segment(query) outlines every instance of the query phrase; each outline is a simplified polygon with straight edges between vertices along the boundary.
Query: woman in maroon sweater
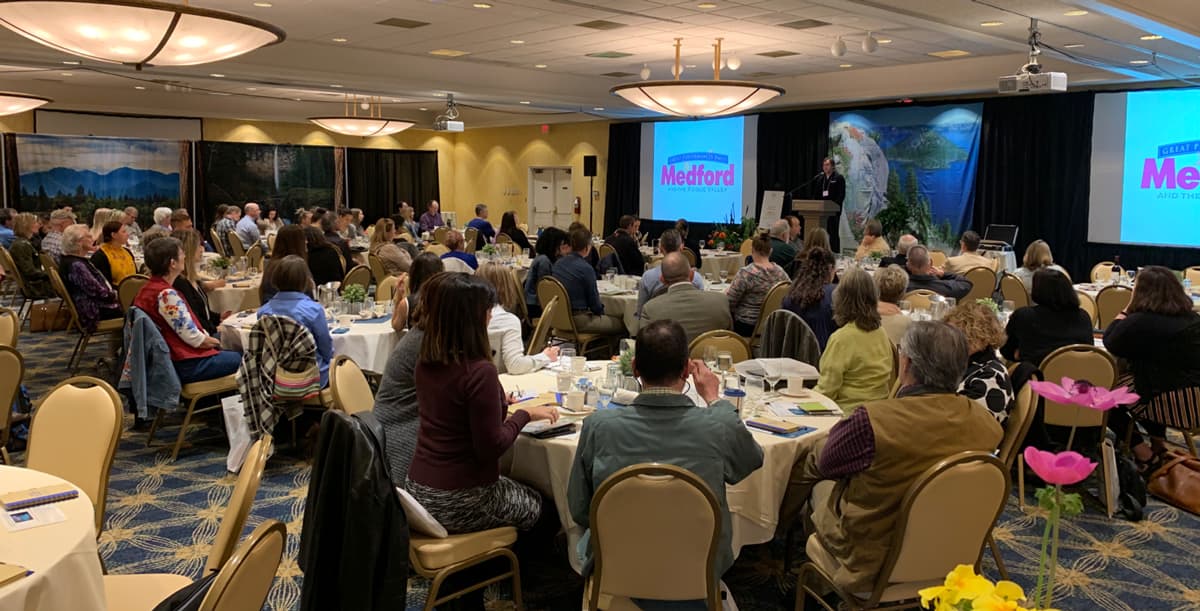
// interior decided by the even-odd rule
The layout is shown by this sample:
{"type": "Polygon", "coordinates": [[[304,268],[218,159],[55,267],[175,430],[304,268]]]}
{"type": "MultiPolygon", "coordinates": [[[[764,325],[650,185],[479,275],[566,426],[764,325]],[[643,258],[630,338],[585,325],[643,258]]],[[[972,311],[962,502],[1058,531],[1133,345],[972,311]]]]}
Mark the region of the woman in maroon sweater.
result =
{"type": "Polygon", "coordinates": [[[451,533],[465,533],[512,525],[525,531],[535,526],[541,511],[541,497],[534,489],[499,475],[499,460],[530,420],[557,420],[557,408],[544,406],[519,409],[508,417],[508,402],[492,361],[487,332],[491,308],[498,302],[495,290],[484,281],[463,273],[439,273],[423,283],[421,309],[430,314],[424,317],[424,333],[414,374],[419,414],[419,426],[416,450],[408,473],[407,490],[451,533]]]}

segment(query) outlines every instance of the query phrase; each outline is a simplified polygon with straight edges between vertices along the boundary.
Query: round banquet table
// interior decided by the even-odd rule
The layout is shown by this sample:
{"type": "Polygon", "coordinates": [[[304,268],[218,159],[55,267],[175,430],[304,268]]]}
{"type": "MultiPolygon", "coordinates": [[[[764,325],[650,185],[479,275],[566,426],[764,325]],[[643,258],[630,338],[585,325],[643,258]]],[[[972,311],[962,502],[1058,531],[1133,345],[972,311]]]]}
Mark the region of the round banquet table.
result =
{"type": "MultiPolygon", "coordinates": [[[[1108,285],[1107,283],[1080,283],[1073,286],[1078,291],[1088,295],[1095,301],[1100,291],[1108,285]]],[[[1193,306],[1193,310],[1200,312],[1200,295],[1194,294],[1188,295],[1192,300],[1193,306]]],[[[1121,285],[1127,288],[1133,288],[1127,285],[1121,285]]]]}
{"type": "MultiPolygon", "coordinates": [[[[364,371],[382,375],[386,367],[388,358],[401,336],[392,329],[389,318],[358,321],[351,324],[348,332],[331,335],[334,355],[347,355],[364,371]]],[[[250,312],[229,317],[219,327],[222,349],[240,351],[248,341],[250,329],[257,320],[257,313],[250,312]]]]}
{"type": "Polygon", "coordinates": [[[252,278],[228,281],[225,287],[219,288],[207,293],[210,310],[215,313],[220,314],[227,311],[238,312],[256,309],[261,306],[260,293],[261,275],[252,278]]]}
{"type": "MultiPolygon", "coordinates": [[[[0,587],[0,609],[7,611],[102,611],[107,608],[94,526],[95,516],[92,501],[81,490],[77,498],[52,504],[65,515],[65,521],[14,532],[0,525],[0,561],[25,567],[34,574],[0,587]]],[[[36,487],[68,483],[55,476],[29,469],[0,465],[0,494],[36,487]]]]}
{"type": "MultiPolygon", "coordinates": [[[[740,268],[744,266],[745,256],[736,251],[707,249],[701,249],[700,254],[700,264],[697,270],[707,278],[711,273],[711,277],[719,281],[720,277],[720,271],[726,271],[728,279],[732,279],[740,268]]],[[[642,251],[648,262],[648,269],[660,265],[663,256],[656,253],[649,247],[643,247],[642,251]]]]}
{"type": "MultiPolygon", "coordinates": [[[[793,439],[750,428],[764,455],[763,466],[738,484],[725,487],[732,523],[732,547],[735,558],[743,546],[770,542],[774,537],[779,518],[779,509],[788,484],[790,474],[801,448],[819,432],[829,430],[840,418],[832,416],[794,416],[783,418],[771,417],[813,427],[817,430],[793,439]]],[[[542,440],[521,434],[504,460],[508,476],[532,486],[554,500],[556,510],[568,537],[568,560],[578,573],[582,569],[575,547],[585,530],[572,520],[567,499],[567,487],[578,439],[577,433],[542,440]]],[[[503,374],[499,377],[505,390],[538,393],[552,391],[556,388],[556,372],[545,369],[518,376],[503,374]]],[[[837,410],[836,403],[820,394],[810,391],[799,402],[817,402],[837,410]]],[[[776,393],[764,393],[753,399],[758,403],[786,398],[776,393]]],[[[601,370],[587,372],[591,376],[603,376],[607,361],[592,361],[588,366],[599,365],[601,370]]]]}

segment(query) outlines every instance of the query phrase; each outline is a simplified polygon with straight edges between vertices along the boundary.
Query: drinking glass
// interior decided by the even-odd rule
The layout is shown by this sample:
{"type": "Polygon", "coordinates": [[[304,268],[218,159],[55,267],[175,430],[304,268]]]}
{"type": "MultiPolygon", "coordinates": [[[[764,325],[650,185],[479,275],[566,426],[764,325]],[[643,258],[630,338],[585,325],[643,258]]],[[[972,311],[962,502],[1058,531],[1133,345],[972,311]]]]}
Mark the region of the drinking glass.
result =
{"type": "Polygon", "coordinates": [[[565,364],[564,370],[565,369],[569,371],[570,367],[571,359],[576,356],[576,349],[573,347],[560,347],[559,362],[565,364]]]}
{"type": "Polygon", "coordinates": [[[612,268],[608,268],[605,273],[605,277],[606,281],[610,283],[610,284],[614,282],[616,275],[616,270],[612,268]]]}
{"type": "Polygon", "coordinates": [[[712,345],[705,346],[703,356],[703,360],[710,370],[716,370],[717,360],[717,351],[716,347],[712,345]]]}
{"type": "Polygon", "coordinates": [[[1136,276],[1136,270],[1128,270],[1127,273],[1128,279],[1128,283],[1131,287],[1134,284],[1136,276]]]}
{"type": "Polygon", "coordinates": [[[733,367],[731,351],[718,351],[717,356],[717,369],[721,371],[730,371],[733,367]]]}
{"type": "Polygon", "coordinates": [[[623,354],[627,352],[631,352],[635,350],[636,340],[627,338],[620,340],[620,354],[623,354]]]}
{"type": "Polygon", "coordinates": [[[597,409],[607,409],[611,402],[613,396],[618,388],[619,380],[614,377],[605,377],[597,388],[598,392],[597,403],[597,409]]]}
{"type": "Polygon", "coordinates": [[[950,297],[945,297],[944,300],[946,312],[955,308],[957,304],[956,298],[950,297]]]}
{"type": "Polygon", "coordinates": [[[586,373],[586,357],[580,356],[575,356],[570,359],[572,375],[581,376],[586,373]]]}
{"type": "Polygon", "coordinates": [[[715,278],[714,274],[712,272],[708,272],[704,274],[706,282],[710,285],[714,284],[715,278]]]}
{"type": "Polygon", "coordinates": [[[574,379],[573,375],[568,369],[563,371],[559,371],[556,375],[556,390],[560,393],[566,393],[570,391],[572,387],[574,379]]]}
{"type": "Polygon", "coordinates": [[[722,284],[725,284],[727,281],[729,273],[727,269],[720,269],[719,272],[722,284]]]}
{"type": "Polygon", "coordinates": [[[912,307],[909,301],[905,300],[900,300],[897,304],[900,310],[902,315],[906,317],[910,317],[912,313],[912,307]]]}
{"type": "Polygon", "coordinates": [[[1015,309],[1015,302],[1012,300],[1003,300],[1001,307],[1002,311],[1008,313],[1012,313],[1015,309]]]}

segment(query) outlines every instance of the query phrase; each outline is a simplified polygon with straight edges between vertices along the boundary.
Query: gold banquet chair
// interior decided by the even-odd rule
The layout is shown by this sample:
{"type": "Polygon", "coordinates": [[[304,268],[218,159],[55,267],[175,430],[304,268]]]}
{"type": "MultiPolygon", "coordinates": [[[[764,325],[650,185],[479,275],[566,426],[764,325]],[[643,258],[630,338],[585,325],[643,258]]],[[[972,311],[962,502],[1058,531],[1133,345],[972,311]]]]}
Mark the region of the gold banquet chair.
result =
{"type": "Polygon", "coordinates": [[[1200,266],[1190,266],[1183,271],[1184,279],[1189,280],[1191,283],[1194,291],[1200,290],[1200,266]]]}
{"type": "Polygon", "coordinates": [[[149,281],[149,277],[142,274],[134,274],[123,278],[117,287],[118,297],[123,312],[128,312],[141,288],[149,281]]]}
{"type": "Polygon", "coordinates": [[[369,287],[371,283],[371,271],[367,266],[361,265],[356,265],[346,273],[343,281],[340,286],[339,291],[344,292],[346,288],[352,285],[359,285],[366,291],[369,287]]]}
{"type": "Polygon", "coordinates": [[[565,288],[559,280],[551,276],[547,276],[539,280],[537,287],[539,302],[543,304],[550,304],[552,299],[557,298],[562,307],[556,307],[553,312],[543,314],[541,319],[549,320],[553,335],[558,338],[570,341],[576,345],[577,354],[583,356],[592,350],[596,349],[595,343],[602,348],[607,347],[607,341],[616,335],[611,336],[594,333],[586,333],[578,331],[570,308],[570,300],[565,288]]]}
{"type": "Polygon", "coordinates": [[[705,600],[709,611],[719,611],[722,607],[719,584],[714,567],[720,546],[722,523],[721,512],[716,496],[706,483],[692,472],[676,466],[656,463],[642,463],[623,468],[606,479],[597,489],[590,506],[591,543],[594,554],[594,569],[585,586],[585,606],[587,610],[634,608],[625,599],[640,598],[659,600],[705,600]]]}
{"type": "Polygon", "coordinates": [[[934,299],[938,297],[937,293],[931,290],[925,289],[918,289],[909,292],[904,295],[902,299],[908,301],[912,310],[927,310],[931,308],[931,304],[934,299]]]}
{"type": "Polygon", "coordinates": [[[333,407],[351,415],[360,412],[373,410],[374,397],[367,379],[363,372],[353,359],[345,355],[338,355],[331,363],[329,369],[329,385],[333,407]]]}
{"type": "Polygon", "coordinates": [[[0,307],[0,345],[16,348],[18,344],[21,325],[21,321],[16,312],[8,308],[0,307]]]}
{"type": "Polygon", "coordinates": [[[944,267],[948,258],[945,252],[941,250],[928,250],[931,264],[939,269],[944,267]]]}
{"type": "Polygon", "coordinates": [[[464,252],[471,254],[476,252],[478,244],[478,237],[479,233],[477,229],[473,227],[467,227],[463,235],[464,239],[464,252]]]}
{"type": "MultiPolygon", "coordinates": [[[[272,438],[268,435],[255,442],[248,451],[230,496],[208,555],[202,576],[221,571],[234,552],[239,537],[245,525],[258,490],[267,459],[271,451],[272,438]]],[[[170,594],[189,584],[192,580],[183,575],[164,573],[160,574],[136,574],[106,575],[103,579],[109,609],[124,611],[150,611],[170,594]]]]}
{"type": "Polygon", "coordinates": [[[1028,291],[1021,280],[1016,276],[1005,271],[1000,278],[1000,289],[1003,300],[1012,301],[1014,304],[1014,310],[1031,305],[1032,301],[1028,291]]]}
{"type": "Polygon", "coordinates": [[[255,611],[262,608],[271,589],[286,545],[287,532],[284,524],[276,520],[268,519],[258,526],[237,549],[235,553],[221,569],[201,603],[198,611],[255,611]]]}
{"type": "Polygon", "coordinates": [[[558,297],[552,297],[548,303],[543,307],[542,314],[538,319],[530,339],[527,350],[527,355],[531,356],[542,352],[545,348],[549,341],[551,328],[551,322],[555,315],[556,311],[560,306],[560,302],[558,297]]]}
{"type": "Polygon", "coordinates": [[[1097,321],[1097,328],[1102,330],[1107,328],[1111,323],[1130,303],[1133,292],[1128,286],[1110,285],[1100,290],[1096,297],[1097,321]]]}
{"type": "Polygon", "coordinates": [[[0,403],[7,407],[0,410],[0,464],[9,465],[13,464],[6,448],[10,438],[11,430],[14,424],[26,421],[30,418],[29,414],[15,414],[9,406],[13,404],[23,380],[24,370],[23,356],[12,346],[0,345],[0,403]]]}
{"type": "MultiPolygon", "coordinates": [[[[996,455],[1006,468],[1006,472],[1011,473],[1013,463],[1018,460],[1023,443],[1031,427],[1036,413],[1037,399],[1032,386],[1027,383],[1017,392],[1015,404],[1004,426],[1004,435],[997,449],[996,455]]],[[[1001,577],[1005,580],[1009,577],[999,549],[989,532],[987,544],[991,551],[1001,577]]],[[[1018,490],[1019,498],[1024,498],[1024,476],[1023,459],[1021,459],[1022,468],[1018,470],[1018,490]]]]}
{"type": "Polygon", "coordinates": [[[67,307],[71,319],[69,325],[80,334],[68,365],[68,371],[75,372],[86,351],[92,337],[102,334],[107,334],[119,340],[122,334],[124,322],[123,318],[118,318],[99,321],[94,332],[90,332],[85,329],[80,318],[73,298],[68,291],[57,269],[50,267],[47,271],[54,289],[62,301],[62,306],[67,307]]]}
{"type": "Polygon", "coordinates": [[[1098,314],[1096,301],[1087,293],[1080,290],[1075,290],[1080,303],[1080,309],[1084,311],[1089,317],[1093,328],[1096,328],[1098,323],[1098,314]]]}
{"type": "Polygon", "coordinates": [[[689,346],[689,354],[691,358],[702,358],[707,347],[712,346],[719,351],[730,351],[734,364],[751,359],[751,349],[745,338],[729,330],[712,330],[701,334],[692,340],[689,346]]]}
{"type": "Polygon", "coordinates": [[[960,301],[963,303],[973,303],[977,300],[982,299],[992,299],[996,286],[997,279],[994,270],[990,268],[982,266],[977,266],[966,271],[964,277],[972,284],[972,288],[960,301]]]}
{"type": "Polygon", "coordinates": [[[367,258],[369,267],[374,280],[377,286],[384,281],[388,276],[383,264],[382,259],[377,255],[367,252],[367,258]]]}
{"type": "Polygon", "coordinates": [[[750,341],[751,350],[758,350],[762,342],[762,334],[766,326],[767,320],[771,314],[782,307],[782,303],[790,289],[791,285],[790,281],[781,281],[772,286],[768,291],[762,304],[750,341]]]}
{"type": "Polygon", "coordinates": [[[376,303],[386,303],[393,300],[395,291],[398,283],[398,278],[394,276],[387,276],[381,281],[377,283],[375,294],[375,299],[376,303]]]}
{"type": "Polygon", "coordinates": [[[1111,261],[1101,261],[1093,266],[1089,275],[1091,283],[1108,282],[1112,280],[1112,268],[1115,264],[1111,261]]]}
{"type": "Polygon", "coordinates": [[[92,501],[95,511],[95,529],[98,537],[103,527],[110,471],[123,423],[122,403],[115,390],[106,382],[95,377],[77,376],[63,381],[52,389],[35,412],[31,425],[26,456],[26,467],[51,474],[66,480],[84,492],[92,501]]]}
{"type": "Polygon", "coordinates": [[[850,593],[835,583],[833,577],[841,564],[821,543],[815,534],[808,538],[806,549],[809,560],[800,567],[795,609],[802,611],[810,595],[827,611],[835,609],[821,599],[822,590],[809,582],[811,577],[836,592],[846,610],[919,608],[919,590],[943,584],[947,575],[959,564],[977,566],[987,539],[1006,502],[1010,487],[1009,475],[1000,460],[986,452],[963,452],[947,458],[930,467],[912,483],[900,504],[896,526],[890,536],[889,551],[869,593],[850,593]]]}

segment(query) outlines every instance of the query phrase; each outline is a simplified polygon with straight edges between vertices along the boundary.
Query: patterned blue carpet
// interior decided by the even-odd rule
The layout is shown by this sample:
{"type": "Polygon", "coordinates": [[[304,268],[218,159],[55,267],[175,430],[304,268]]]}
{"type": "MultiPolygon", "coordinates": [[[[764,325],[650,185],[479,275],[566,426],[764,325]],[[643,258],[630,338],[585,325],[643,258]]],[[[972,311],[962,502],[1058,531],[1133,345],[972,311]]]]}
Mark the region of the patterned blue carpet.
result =
{"type": "MultiPolygon", "coordinates": [[[[118,449],[110,483],[105,530],[101,538],[101,552],[111,573],[172,572],[195,576],[200,573],[235,479],[223,470],[226,448],[221,428],[202,424],[188,435],[194,446],[184,449],[178,461],[169,461],[169,443],[178,429],[170,426],[159,434],[154,447],[145,448],[145,433],[125,431],[118,449]]],[[[1107,519],[1096,504],[1088,504],[1084,515],[1065,521],[1055,606],[1063,610],[1173,610],[1200,609],[1200,518],[1153,500],[1140,524],[1107,519]]],[[[295,561],[310,469],[297,450],[282,449],[269,462],[245,532],[269,518],[285,522],[289,535],[287,551],[266,607],[274,611],[297,610],[302,576],[295,561]]],[[[789,610],[794,604],[795,579],[782,570],[783,543],[777,542],[745,548],[725,579],[743,611],[789,610]]],[[[1035,509],[1018,510],[1015,494],[994,532],[1012,577],[1031,591],[1035,579],[1043,520],[1035,509]]],[[[521,558],[526,606],[531,609],[579,609],[582,585],[562,557],[521,558]]],[[[26,383],[35,402],[64,377],[74,337],[66,333],[25,333],[19,346],[26,359],[26,383]]],[[[412,578],[408,608],[420,609],[424,601],[425,580],[412,578]]],[[[95,373],[94,366],[104,350],[103,342],[95,342],[80,373],[95,373]]],[[[499,589],[489,592],[489,608],[509,608],[507,593],[499,589]]],[[[996,577],[989,555],[982,564],[985,574],[996,577]]]]}

